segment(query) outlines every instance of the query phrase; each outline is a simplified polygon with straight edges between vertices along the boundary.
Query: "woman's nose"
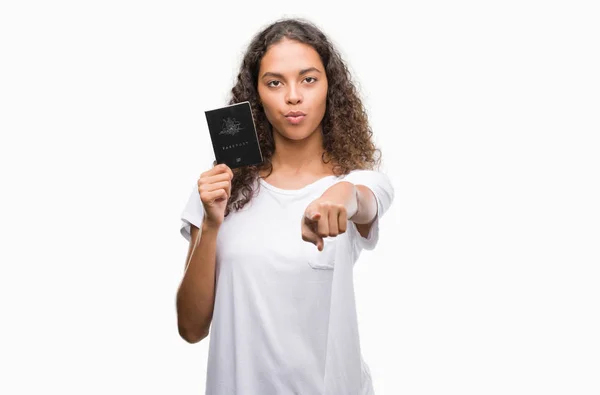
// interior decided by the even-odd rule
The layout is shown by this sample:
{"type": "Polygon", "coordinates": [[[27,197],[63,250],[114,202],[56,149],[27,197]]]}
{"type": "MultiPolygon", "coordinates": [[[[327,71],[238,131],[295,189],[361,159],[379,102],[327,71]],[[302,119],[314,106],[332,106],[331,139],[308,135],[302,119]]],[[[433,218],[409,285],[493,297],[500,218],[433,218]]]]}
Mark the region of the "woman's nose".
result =
{"type": "Polygon", "coordinates": [[[297,87],[291,86],[287,93],[286,100],[287,103],[292,104],[296,104],[302,101],[302,96],[297,87]]]}

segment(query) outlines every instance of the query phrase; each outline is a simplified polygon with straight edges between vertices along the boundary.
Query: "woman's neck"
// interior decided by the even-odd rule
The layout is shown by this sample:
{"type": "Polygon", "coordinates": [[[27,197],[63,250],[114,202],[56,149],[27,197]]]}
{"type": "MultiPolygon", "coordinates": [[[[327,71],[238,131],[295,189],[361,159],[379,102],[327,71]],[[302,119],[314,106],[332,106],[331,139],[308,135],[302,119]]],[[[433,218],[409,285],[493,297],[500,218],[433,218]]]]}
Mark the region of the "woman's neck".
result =
{"type": "Polygon", "coordinates": [[[272,168],[272,172],[284,175],[295,176],[305,174],[323,175],[324,174],[333,174],[332,168],[331,164],[326,164],[322,162],[322,156],[325,151],[322,146],[322,136],[319,130],[302,140],[293,140],[287,139],[278,134],[274,134],[275,144],[275,150],[271,159],[272,168]]]}
{"type": "Polygon", "coordinates": [[[300,141],[292,141],[291,143],[277,144],[275,150],[271,159],[271,163],[273,167],[273,173],[292,176],[303,174],[312,174],[316,175],[329,174],[333,173],[332,168],[329,164],[323,163],[322,156],[325,151],[320,144],[315,147],[300,141]]]}

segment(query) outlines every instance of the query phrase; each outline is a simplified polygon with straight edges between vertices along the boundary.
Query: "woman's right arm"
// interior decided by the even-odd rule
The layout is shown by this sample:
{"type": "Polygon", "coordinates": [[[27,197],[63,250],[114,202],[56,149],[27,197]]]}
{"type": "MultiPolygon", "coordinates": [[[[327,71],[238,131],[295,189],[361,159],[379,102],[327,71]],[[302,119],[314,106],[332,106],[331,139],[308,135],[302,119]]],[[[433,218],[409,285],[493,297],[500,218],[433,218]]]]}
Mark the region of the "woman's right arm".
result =
{"type": "Polygon", "coordinates": [[[208,336],[214,308],[215,287],[216,242],[220,225],[212,224],[203,221],[201,231],[197,226],[191,225],[191,236],[186,263],[185,273],[177,294],[176,303],[179,335],[189,343],[196,343],[208,336]]]}
{"type": "MultiPolygon", "coordinates": [[[[217,235],[220,227],[223,222],[228,200],[231,194],[231,181],[234,175],[231,169],[225,164],[219,164],[206,172],[202,173],[197,183],[199,196],[203,213],[200,225],[201,229],[190,223],[190,241],[184,277],[177,292],[176,305],[179,335],[189,343],[197,343],[208,335],[210,325],[212,320],[215,296],[215,274],[217,235]]],[[[193,204],[200,204],[196,200],[193,204]]]]}

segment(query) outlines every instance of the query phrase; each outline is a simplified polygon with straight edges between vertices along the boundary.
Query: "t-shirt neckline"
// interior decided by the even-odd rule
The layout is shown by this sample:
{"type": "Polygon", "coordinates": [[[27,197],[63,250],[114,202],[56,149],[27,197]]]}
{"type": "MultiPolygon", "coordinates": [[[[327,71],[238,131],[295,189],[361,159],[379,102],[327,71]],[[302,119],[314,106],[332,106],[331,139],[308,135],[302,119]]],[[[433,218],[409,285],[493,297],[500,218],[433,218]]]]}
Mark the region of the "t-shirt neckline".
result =
{"type": "Polygon", "coordinates": [[[269,183],[262,178],[258,178],[261,185],[268,189],[281,194],[292,195],[300,194],[314,186],[322,181],[339,177],[335,175],[329,175],[318,179],[313,182],[308,184],[301,188],[297,189],[283,189],[275,186],[269,183]]]}

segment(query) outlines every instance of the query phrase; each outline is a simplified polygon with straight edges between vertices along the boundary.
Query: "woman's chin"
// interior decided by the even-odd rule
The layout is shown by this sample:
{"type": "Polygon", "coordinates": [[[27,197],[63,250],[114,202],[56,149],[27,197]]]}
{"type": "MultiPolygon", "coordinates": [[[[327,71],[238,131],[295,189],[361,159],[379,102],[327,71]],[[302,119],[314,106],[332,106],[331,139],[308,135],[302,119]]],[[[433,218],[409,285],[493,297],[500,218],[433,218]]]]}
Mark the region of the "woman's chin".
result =
{"type": "Polygon", "coordinates": [[[306,139],[312,136],[316,131],[310,132],[305,128],[286,128],[284,129],[278,129],[283,131],[282,132],[278,132],[281,136],[288,140],[301,141],[306,139]]]}

